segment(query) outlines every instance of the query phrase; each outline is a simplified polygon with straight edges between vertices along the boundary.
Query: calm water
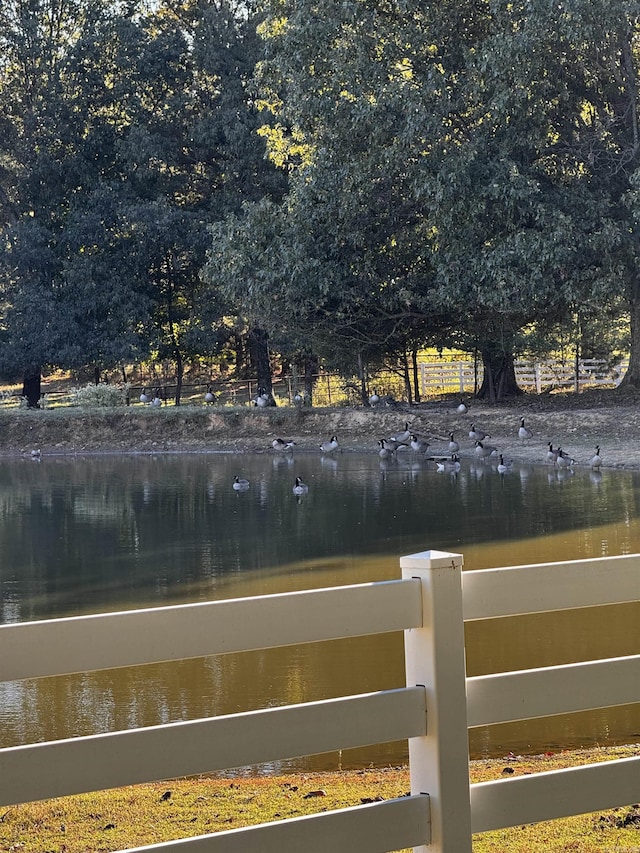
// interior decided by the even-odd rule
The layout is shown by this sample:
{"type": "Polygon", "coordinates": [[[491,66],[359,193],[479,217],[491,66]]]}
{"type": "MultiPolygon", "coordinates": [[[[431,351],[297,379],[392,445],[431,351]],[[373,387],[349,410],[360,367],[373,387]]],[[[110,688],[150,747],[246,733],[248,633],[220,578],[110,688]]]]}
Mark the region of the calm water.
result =
{"type": "MultiPolygon", "coordinates": [[[[384,466],[375,454],[345,454],[333,461],[309,454],[291,460],[266,454],[244,458],[233,455],[142,456],[0,461],[0,623],[397,578],[399,556],[431,548],[464,553],[465,569],[640,552],[640,474],[578,470],[571,476],[542,467],[516,468],[503,478],[488,465],[466,464],[458,476],[437,473],[432,464],[410,460],[384,466]],[[296,474],[310,485],[309,495],[296,500],[291,490],[296,474]],[[248,492],[236,493],[230,486],[236,473],[251,480],[248,492]]],[[[357,639],[51,679],[0,684],[0,746],[4,746],[187,719],[400,686],[404,683],[401,636],[357,639]]],[[[626,605],[472,624],[467,626],[468,674],[640,652],[640,606],[626,605]]],[[[470,734],[471,755],[479,756],[639,740],[640,704],[620,708],[474,730],[470,734]]],[[[391,744],[378,748],[309,758],[303,765],[316,769],[375,763],[398,763],[406,758],[406,744],[391,744]]]]}

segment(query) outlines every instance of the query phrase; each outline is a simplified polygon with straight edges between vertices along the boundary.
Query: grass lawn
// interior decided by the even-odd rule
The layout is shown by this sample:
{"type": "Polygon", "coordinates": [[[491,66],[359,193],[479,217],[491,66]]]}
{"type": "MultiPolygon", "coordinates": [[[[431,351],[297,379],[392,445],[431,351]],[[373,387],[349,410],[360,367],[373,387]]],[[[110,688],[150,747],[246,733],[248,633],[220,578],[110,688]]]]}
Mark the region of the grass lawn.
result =
{"type": "MultiPolygon", "coordinates": [[[[401,796],[409,791],[408,770],[404,767],[323,773],[289,774],[285,776],[223,778],[203,777],[130,787],[6,808],[0,812],[0,851],[23,851],[27,853],[104,853],[258,823],[351,806],[373,800],[401,796]]],[[[633,853],[640,853],[640,806],[636,804],[609,811],[486,833],[474,838],[474,853],[633,853]]],[[[471,762],[471,782],[544,771],[634,755],[640,751],[640,745],[471,762]]]]}

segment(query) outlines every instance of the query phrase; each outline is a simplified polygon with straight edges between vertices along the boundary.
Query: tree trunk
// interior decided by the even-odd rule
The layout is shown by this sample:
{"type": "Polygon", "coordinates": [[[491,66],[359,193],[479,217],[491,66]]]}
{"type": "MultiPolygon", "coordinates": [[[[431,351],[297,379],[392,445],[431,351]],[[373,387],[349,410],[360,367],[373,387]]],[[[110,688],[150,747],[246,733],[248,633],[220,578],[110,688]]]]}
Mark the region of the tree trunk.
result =
{"type": "Polygon", "coordinates": [[[410,375],[409,358],[406,349],[403,352],[402,360],[403,370],[403,382],[408,403],[411,404],[413,401],[412,389],[410,375]]]}
{"type": "Polygon", "coordinates": [[[184,361],[180,349],[176,348],[175,354],[176,366],[176,381],[175,404],[176,406],[180,406],[181,400],[181,395],[184,373],[184,361]]]}
{"type": "Polygon", "coordinates": [[[412,365],[412,370],[414,393],[414,399],[416,403],[420,403],[421,399],[420,386],[418,364],[418,351],[414,348],[411,353],[412,365]]]}
{"type": "Polygon", "coordinates": [[[357,355],[357,362],[358,376],[360,387],[360,394],[362,405],[366,407],[370,405],[369,402],[367,388],[367,375],[366,366],[362,356],[362,352],[359,351],[357,355]]]}
{"type": "Polygon", "coordinates": [[[41,397],[41,373],[39,367],[33,367],[26,370],[23,377],[23,383],[22,396],[27,398],[27,408],[40,408],[39,401],[41,397]]]}
{"type": "Polygon", "coordinates": [[[491,348],[481,348],[484,373],[483,380],[477,396],[492,403],[500,402],[507,399],[519,396],[523,393],[517,384],[515,373],[514,357],[512,353],[498,352],[491,348]]]}
{"type": "Polygon", "coordinates": [[[640,389],[640,286],[635,286],[632,293],[629,298],[630,324],[630,342],[629,365],[619,387],[629,387],[640,389]]]}
{"type": "Polygon", "coordinates": [[[271,368],[267,343],[268,337],[266,330],[257,327],[252,327],[249,331],[247,337],[247,342],[251,360],[257,376],[258,393],[263,393],[269,395],[269,406],[275,406],[276,405],[272,392],[273,390],[271,368]]]}
{"type": "Polygon", "coordinates": [[[245,345],[242,335],[234,333],[230,336],[233,342],[232,345],[235,355],[235,368],[238,376],[246,379],[250,379],[250,373],[246,358],[245,345]]]}
{"type": "Polygon", "coordinates": [[[315,383],[319,368],[319,364],[317,356],[312,353],[304,353],[304,404],[308,406],[313,406],[313,392],[315,383]]]}

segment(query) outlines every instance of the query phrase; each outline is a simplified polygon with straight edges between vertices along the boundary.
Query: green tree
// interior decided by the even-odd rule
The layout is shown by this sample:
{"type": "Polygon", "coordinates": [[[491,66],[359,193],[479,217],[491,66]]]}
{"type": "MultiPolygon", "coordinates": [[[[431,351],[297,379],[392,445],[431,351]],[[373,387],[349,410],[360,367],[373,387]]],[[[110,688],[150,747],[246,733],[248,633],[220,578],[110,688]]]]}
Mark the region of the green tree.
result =
{"type": "MultiPolygon", "coordinates": [[[[114,55],[115,31],[120,23],[118,4],[69,0],[9,1],[0,9],[0,165],[0,208],[1,212],[0,279],[4,312],[0,345],[0,363],[4,372],[25,374],[25,393],[31,405],[37,405],[40,391],[40,371],[43,365],[77,365],[79,350],[87,347],[85,363],[107,356],[116,361],[131,354],[128,332],[132,321],[132,305],[118,313],[125,325],[113,324],[116,312],[102,287],[106,282],[104,266],[100,282],[92,279],[98,234],[86,234],[89,220],[113,236],[109,206],[103,223],[96,208],[106,199],[101,184],[113,174],[114,140],[120,109],[104,73],[114,55]],[[105,350],[106,330],[112,339],[105,350]]],[[[121,304],[128,301],[129,290],[117,294],[121,304]]],[[[107,282],[113,293],[116,275],[107,282]]]]}
{"type": "Polygon", "coordinates": [[[485,369],[484,395],[496,400],[517,392],[512,362],[528,324],[557,322],[579,305],[591,305],[617,298],[626,273],[635,265],[629,218],[620,212],[621,186],[613,192],[612,167],[631,155],[635,110],[632,68],[636,3],[549,5],[541,2],[498,5],[461,3],[385,5],[355,0],[340,5],[274,2],[264,27],[268,55],[260,79],[276,118],[270,133],[273,154],[292,171],[292,194],[279,215],[287,220],[263,231],[271,253],[251,271],[253,291],[277,294],[271,313],[274,328],[296,304],[304,333],[319,326],[324,312],[330,342],[343,330],[353,346],[362,330],[379,344],[394,340],[397,322],[405,335],[415,326],[450,339],[454,328],[462,345],[481,350],[485,369]],[[608,152],[608,169],[597,173],[593,127],[608,125],[610,130],[598,137],[608,152]]]}

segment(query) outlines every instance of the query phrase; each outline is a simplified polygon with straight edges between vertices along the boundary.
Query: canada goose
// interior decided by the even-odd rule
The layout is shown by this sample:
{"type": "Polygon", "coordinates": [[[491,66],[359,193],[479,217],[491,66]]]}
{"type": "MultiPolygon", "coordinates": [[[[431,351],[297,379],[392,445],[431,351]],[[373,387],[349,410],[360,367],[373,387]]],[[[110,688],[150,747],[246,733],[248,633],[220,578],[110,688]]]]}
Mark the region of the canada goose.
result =
{"type": "Polygon", "coordinates": [[[405,448],[408,446],[408,442],[399,441],[392,437],[383,439],[383,440],[387,449],[394,452],[400,448],[405,448]]]}
{"type": "Polygon", "coordinates": [[[214,403],[215,397],[212,390],[211,385],[208,385],[207,388],[204,398],[206,404],[210,404],[214,403]]]}
{"type": "Polygon", "coordinates": [[[483,459],[498,455],[497,447],[483,444],[483,442],[479,440],[476,440],[475,445],[475,450],[474,450],[476,457],[483,459]]]}
{"type": "Polygon", "coordinates": [[[249,488],[250,484],[248,480],[235,475],[232,487],[235,491],[245,491],[249,488]]]}
{"type": "Polygon", "coordinates": [[[300,496],[308,493],[309,489],[308,485],[302,482],[301,477],[296,477],[294,486],[292,490],[294,495],[300,496]]]}
{"type": "Polygon", "coordinates": [[[304,396],[298,392],[294,395],[293,401],[295,406],[300,407],[304,406],[304,396]]]}
{"type": "Polygon", "coordinates": [[[372,394],[369,397],[369,405],[373,407],[377,406],[380,402],[380,398],[377,392],[377,391],[374,390],[372,394]]]}
{"type": "Polygon", "coordinates": [[[155,395],[151,403],[152,406],[158,407],[162,406],[163,403],[161,398],[160,397],[160,390],[159,388],[155,390],[155,395]]]}
{"type": "Polygon", "coordinates": [[[272,446],[274,450],[282,452],[292,451],[296,444],[296,442],[289,440],[285,440],[281,438],[277,438],[272,441],[272,446]]]}
{"type": "Polygon", "coordinates": [[[390,439],[398,444],[406,444],[410,441],[411,433],[410,427],[408,422],[405,422],[404,430],[391,435],[390,439]]]}
{"type": "Polygon", "coordinates": [[[458,453],[459,449],[459,444],[454,438],[454,434],[452,431],[449,435],[449,443],[448,447],[449,451],[453,454],[458,453]]]}
{"type": "Polygon", "coordinates": [[[504,474],[511,470],[512,464],[508,462],[505,462],[502,453],[499,456],[499,463],[497,467],[497,473],[504,474]]]}
{"type": "Polygon", "coordinates": [[[336,435],[333,435],[330,440],[323,442],[320,446],[321,452],[324,454],[331,454],[339,450],[339,443],[336,435]]]}
{"type": "Polygon", "coordinates": [[[144,387],[140,395],[139,399],[142,404],[146,404],[150,403],[150,398],[147,393],[147,389],[145,388],[144,387]]]}
{"type": "Polygon", "coordinates": [[[574,463],[574,459],[566,453],[562,451],[561,447],[558,447],[557,450],[558,455],[555,463],[558,468],[565,469],[570,467],[574,463]]]}
{"type": "Polygon", "coordinates": [[[410,434],[410,440],[409,445],[412,451],[419,453],[426,452],[426,451],[430,445],[428,441],[420,438],[415,434],[410,434]]]}
{"type": "Polygon", "coordinates": [[[548,450],[546,455],[547,461],[553,464],[557,461],[558,455],[558,449],[554,450],[551,441],[548,444],[548,450]]]}
{"type": "Polygon", "coordinates": [[[256,397],[252,401],[255,406],[261,408],[268,407],[271,401],[270,399],[270,395],[265,392],[259,387],[256,397]]]}
{"type": "Polygon", "coordinates": [[[476,427],[473,422],[470,427],[469,438],[473,440],[482,442],[486,438],[491,438],[491,435],[476,427]]]}
{"type": "Polygon", "coordinates": [[[381,459],[390,459],[394,457],[395,449],[387,439],[381,439],[378,441],[379,449],[379,455],[381,459]]]}
{"type": "Polygon", "coordinates": [[[594,456],[590,460],[589,464],[592,469],[599,469],[602,464],[602,459],[600,455],[600,447],[596,445],[594,456]]]}
{"type": "Polygon", "coordinates": [[[463,400],[462,399],[460,403],[457,407],[456,412],[459,414],[466,414],[468,410],[468,409],[463,400]]]}
{"type": "Polygon", "coordinates": [[[518,433],[518,437],[521,441],[530,440],[533,436],[532,431],[525,426],[525,420],[522,416],[518,433]]]}
{"type": "Polygon", "coordinates": [[[453,454],[450,460],[444,460],[436,461],[436,468],[438,473],[446,472],[450,472],[457,473],[460,469],[460,463],[457,455],[453,454]]]}

